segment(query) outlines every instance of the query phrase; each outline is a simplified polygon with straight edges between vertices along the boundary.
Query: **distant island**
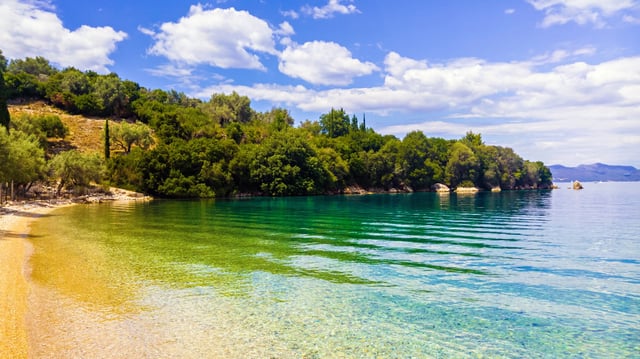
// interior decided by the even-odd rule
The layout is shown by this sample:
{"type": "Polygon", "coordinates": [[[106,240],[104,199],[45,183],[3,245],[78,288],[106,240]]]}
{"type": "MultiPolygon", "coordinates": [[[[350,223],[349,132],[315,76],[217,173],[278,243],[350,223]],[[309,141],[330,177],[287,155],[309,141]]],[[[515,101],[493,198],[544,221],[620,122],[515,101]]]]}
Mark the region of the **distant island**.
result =
{"type": "Polygon", "coordinates": [[[552,173],[554,182],[563,182],[576,180],[585,182],[602,181],[640,181],[640,171],[632,166],[609,165],[601,163],[585,164],[574,167],[568,167],[561,165],[552,165],[548,167],[552,173]]]}

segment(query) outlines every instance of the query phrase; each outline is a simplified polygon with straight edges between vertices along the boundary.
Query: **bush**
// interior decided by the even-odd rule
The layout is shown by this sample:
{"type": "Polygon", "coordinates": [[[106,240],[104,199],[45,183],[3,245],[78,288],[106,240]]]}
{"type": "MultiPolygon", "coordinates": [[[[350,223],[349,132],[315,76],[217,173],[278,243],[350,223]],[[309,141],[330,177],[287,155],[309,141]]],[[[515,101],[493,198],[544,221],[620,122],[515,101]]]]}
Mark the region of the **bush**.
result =
{"type": "Polygon", "coordinates": [[[60,182],[57,190],[59,195],[63,187],[69,185],[76,187],[86,187],[93,181],[99,183],[102,176],[102,165],[99,156],[95,154],[85,154],[75,150],[71,150],[59,154],[50,161],[50,168],[52,176],[60,182]]]}
{"type": "Polygon", "coordinates": [[[69,132],[67,127],[63,123],[59,117],[55,115],[45,115],[37,118],[36,120],[38,121],[40,129],[45,133],[48,138],[56,137],[57,138],[64,138],[69,132]]]}
{"type": "Polygon", "coordinates": [[[68,128],[64,125],[59,117],[55,115],[48,115],[34,116],[26,114],[22,114],[13,118],[11,123],[11,127],[17,130],[37,137],[41,143],[45,143],[47,138],[63,138],[69,133],[68,128]]]}

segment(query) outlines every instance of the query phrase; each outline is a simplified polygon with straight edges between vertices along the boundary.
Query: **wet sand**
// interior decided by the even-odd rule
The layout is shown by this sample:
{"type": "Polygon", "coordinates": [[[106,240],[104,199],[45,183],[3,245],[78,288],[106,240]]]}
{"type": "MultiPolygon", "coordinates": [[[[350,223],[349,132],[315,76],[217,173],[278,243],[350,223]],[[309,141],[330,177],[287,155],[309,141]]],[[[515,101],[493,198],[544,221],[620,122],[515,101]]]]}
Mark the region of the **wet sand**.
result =
{"type": "MultiPolygon", "coordinates": [[[[33,303],[30,299],[38,289],[30,284],[27,264],[32,248],[28,239],[31,225],[34,221],[56,209],[78,203],[79,198],[71,200],[63,200],[55,202],[42,201],[5,204],[0,208],[0,358],[10,358],[15,359],[26,358],[30,356],[29,339],[35,327],[29,313],[34,312],[33,303]]],[[[113,188],[111,194],[80,198],[86,203],[96,203],[104,201],[147,201],[152,199],[134,192],[113,188]]]]}
{"type": "Polygon", "coordinates": [[[25,318],[27,311],[28,287],[26,265],[29,249],[28,237],[30,225],[33,221],[55,209],[69,204],[60,204],[52,205],[43,203],[37,204],[25,204],[0,207],[0,354],[0,358],[28,358],[28,339],[25,318]]]}

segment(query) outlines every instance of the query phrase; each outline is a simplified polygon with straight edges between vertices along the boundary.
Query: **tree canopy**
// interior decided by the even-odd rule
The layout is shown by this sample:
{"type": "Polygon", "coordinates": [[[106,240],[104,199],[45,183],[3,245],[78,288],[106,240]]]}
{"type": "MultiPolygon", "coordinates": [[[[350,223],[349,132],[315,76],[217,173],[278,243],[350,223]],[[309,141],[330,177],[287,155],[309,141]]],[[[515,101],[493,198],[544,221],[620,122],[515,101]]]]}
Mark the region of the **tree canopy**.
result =
{"type": "MultiPolygon", "coordinates": [[[[82,184],[103,179],[113,184],[165,197],[214,197],[244,194],[278,196],[341,193],[348,187],[360,187],[366,190],[428,190],[436,183],[444,183],[451,187],[474,186],[484,189],[499,187],[503,189],[548,188],[551,184],[551,174],[543,162],[527,162],[509,148],[484,144],[481,134],[470,132],[458,140],[430,137],[419,131],[408,133],[402,140],[390,135],[384,136],[367,127],[365,116],[350,115],[343,109],[329,109],[316,120],[307,120],[296,126],[288,110],[279,107],[261,113],[252,108],[250,99],[235,92],[228,94],[214,94],[207,100],[194,99],[172,90],[147,89],[113,74],[101,75],[91,71],[82,72],[74,68],[56,69],[44,58],[38,57],[0,62],[0,70],[6,69],[0,79],[0,94],[11,100],[37,99],[45,101],[71,113],[110,118],[114,121],[105,122],[104,155],[94,157],[74,152],[57,155],[51,162],[49,175],[64,184],[82,184]],[[83,174],[81,178],[71,178],[73,171],[83,174]],[[1,92],[4,78],[6,92],[1,92]],[[97,170],[103,165],[106,171],[97,170]]],[[[29,133],[28,128],[40,127],[46,137],[67,135],[54,118],[20,120],[14,131],[29,133]]],[[[20,179],[25,182],[43,174],[39,169],[20,179]]],[[[0,167],[1,180],[9,180],[8,166],[0,167]]],[[[0,121],[4,104],[0,95],[0,121]]],[[[34,139],[22,138],[21,146],[34,139]]],[[[7,156],[8,150],[3,148],[0,156],[7,156]]]]}

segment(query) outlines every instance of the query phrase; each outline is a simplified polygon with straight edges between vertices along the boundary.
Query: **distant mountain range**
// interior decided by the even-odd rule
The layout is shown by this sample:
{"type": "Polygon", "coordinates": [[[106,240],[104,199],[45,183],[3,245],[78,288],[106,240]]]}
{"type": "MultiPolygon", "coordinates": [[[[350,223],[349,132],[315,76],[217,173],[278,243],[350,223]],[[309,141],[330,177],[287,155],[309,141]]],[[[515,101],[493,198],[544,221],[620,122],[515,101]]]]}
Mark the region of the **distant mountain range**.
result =
{"type": "Polygon", "coordinates": [[[552,173],[554,182],[561,182],[578,180],[583,182],[598,181],[640,181],[640,171],[634,167],[630,166],[618,166],[599,163],[585,165],[580,165],[576,167],[567,167],[560,165],[552,165],[548,167],[552,173]]]}

